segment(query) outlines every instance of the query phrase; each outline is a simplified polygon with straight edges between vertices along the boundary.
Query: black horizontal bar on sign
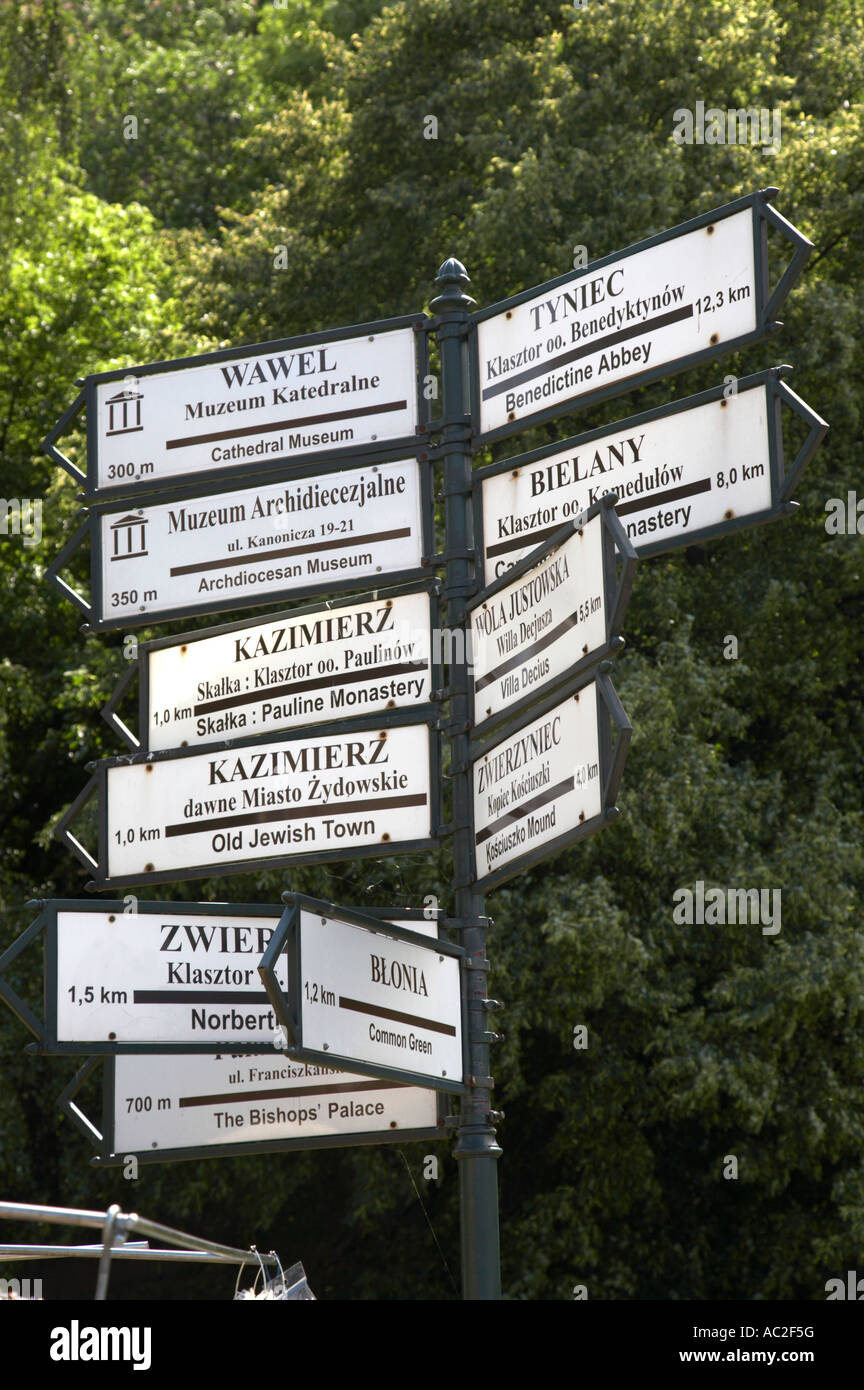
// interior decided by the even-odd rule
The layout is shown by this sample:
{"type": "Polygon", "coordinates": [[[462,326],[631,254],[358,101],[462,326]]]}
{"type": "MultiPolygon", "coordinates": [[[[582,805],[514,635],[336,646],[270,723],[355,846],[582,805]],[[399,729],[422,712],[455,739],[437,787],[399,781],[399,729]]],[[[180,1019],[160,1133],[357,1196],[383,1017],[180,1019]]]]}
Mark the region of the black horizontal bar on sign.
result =
{"type": "Polygon", "coordinates": [[[408,402],[404,400],[383,403],[379,405],[361,407],[257,425],[213,432],[166,441],[166,449],[175,449],[244,436],[261,434],[286,429],[390,412],[407,408],[408,402]]]}
{"type": "Polygon", "coordinates": [[[629,339],[693,317],[693,305],[690,304],[636,324],[563,353],[535,367],[529,368],[484,389],[482,395],[484,401],[528,381],[547,374],[583,357],[592,355],[629,339]]]}
{"type": "Polygon", "coordinates": [[[679,500],[689,496],[699,495],[711,491],[711,478],[705,478],[678,487],[632,499],[631,501],[618,503],[617,512],[619,516],[636,512],[655,506],[679,500]]]}
{"type": "Polygon", "coordinates": [[[523,803],[475,834],[476,843],[481,843],[506,826],[515,822],[534,812],[544,805],[574,791],[574,778],[570,777],[523,803]]]}
{"type": "Polygon", "coordinates": [[[334,539],[271,550],[243,554],[200,563],[171,567],[169,571],[171,577],[179,575],[192,574],[239,565],[260,563],[265,561],[318,551],[357,546],[368,543],[405,538],[411,535],[411,528],[406,527],[375,533],[334,539]]]}
{"type": "Polygon", "coordinates": [[[253,993],[241,992],[237,990],[210,990],[202,991],[165,989],[167,990],[133,990],[133,1004],[234,1004],[239,1008],[247,1005],[258,1004],[267,1005],[269,1001],[266,992],[253,993]]]}
{"type": "Polygon", "coordinates": [[[553,644],[579,623],[578,614],[571,614],[550,631],[488,672],[481,678],[475,682],[475,693],[478,693],[487,686],[512,670],[534,657],[553,644]]]}
{"type": "Polygon", "coordinates": [[[230,696],[193,705],[193,714],[198,715],[246,704],[258,703],[310,691],[327,689],[341,685],[380,679],[389,676],[394,676],[427,671],[426,661],[413,661],[329,675],[308,680],[259,689],[238,695],[230,696]]]}
{"type": "Polygon", "coordinates": [[[425,805],[428,799],[426,793],[417,793],[406,796],[379,798],[353,802],[327,803],[320,807],[300,807],[242,814],[223,818],[216,818],[191,824],[178,824],[165,826],[165,837],[175,837],[180,835],[202,833],[247,825],[264,824],[294,819],[306,819],[326,815],[355,813],[359,811],[425,805]]]}
{"type": "Polygon", "coordinates": [[[339,1007],[347,1010],[402,1023],[455,1037],[457,1031],[454,1026],[388,1008],[384,1006],[373,1005],[346,997],[339,996],[339,1007]]]}
{"type": "Polygon", "coordinates": [[[361,1092],[375,1090],[403,1088],[403,1083],[392,1081],[373,1080],[365,1082],[339,1083],[327,1085],[309,1085],[256,1092],[246,1091],[199,1097],[179,1098],[177,1108],[186,1108],[205,1105],[290,1098],[312,1095],[324,1095],[361,1092]]]}

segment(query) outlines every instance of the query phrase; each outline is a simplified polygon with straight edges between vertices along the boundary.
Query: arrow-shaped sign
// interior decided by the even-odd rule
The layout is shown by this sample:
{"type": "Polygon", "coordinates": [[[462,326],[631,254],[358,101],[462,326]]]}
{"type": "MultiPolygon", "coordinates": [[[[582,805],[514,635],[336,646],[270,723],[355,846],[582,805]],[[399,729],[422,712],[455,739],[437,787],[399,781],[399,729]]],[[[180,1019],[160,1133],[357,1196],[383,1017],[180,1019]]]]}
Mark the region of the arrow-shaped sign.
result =
{"type": "Polygon", "coordinates": [[[148,1054],[88,1058],[58,1098],[59,1108],[98,1151],[90,1161],[93,1167],[123,1167],[133,1155],[141,1165],[186,1159],[304,1151],[326,1148],[432,1141],[446,1137],[444,1093],[388,1080],[379,1080],[283,1057],[248,1056],[240,1058],[227,1051],[218,1055],[148,1054]],[[103,1112],[101,1129],[89,1119],[75,1099],[88,1076],[102,1066],[103,1112]]]}
{"type": "Polygon", "coordinates": [[[93,874],[97,889],[165,882],[307,862],[323,862],[430,850],[440,832],[440,791],[437,711],[428,706],[388,712],[374,721],[346,721],[215,744],[202,751],[196,748],[123,756],[94,763],[95,773],[55,826],[55,834],[93,874]],[[86,803],[98,793],[98,848],[93,855],[69,830],[86,803]]]}
{"type": "Polygon", "coordinates": [[[429,368],[425,316],[412,315],[92,375],[83,379],[80,394],[43,441],[44,452],[84,485],[86,497],[139,495],[153,489],[246,474],[256,477],[290,462],[322,456],[355,457],[366,451],[412,444],[426,432],[429,408],[420,386],[429,368]],[[57,442],[86,405],[87,463],[85,472],[59,450],[57,442]]]}
{"type": "Polygon", "coordinates": [[[487,583],[506,575],[510,568],[606,493],[618,494],[616,514],[640,558],[697,543],[791,514],[798,507],[788,499],[829,426],[783,382],[789,366],[780,366],[684,399],[478,470],[474,476],[477,535],[482,534],[484,575],[487,583]],[[786,404],[807,428],[807,436],[788,468],[784,460],[781,405],[786,404]]]}
{"type": "Polygon", "coordinates": [[[485,443],[571,411],[575,402],[586,406],[762,340],[782,326],[775,318],[812,249],[812,243],[770,205],[778,189],[768,188],[740,199],[486,309],[474,316],[476,377],[475,428],[485,443]],[[793,256],[772,293],[769,282],[767,234],[771,227],[794,246],[793,256]]]}
{"type": "Polygon", "coordinates": [[[278,481],[263,481],[227,491],[208,492],[199,488],[151,497],[145,505],[97,503],[88,509],[86,519],[45,572],[47,579],[87,617],[90,630],[129,629],[163,621],[367,586],[371,582],[427,578],[424,561],[432,549],[433,511],[430,463],[417,458],[383,459],[357,468],[299,473],[286,468],[278,481]],[[60,573],[89,534],[92,598],[77,592],[60,573]]]}
{"type": "Polygon", "coordinates": [[[602,663],[594,679],[579,678],[551,691],[523,720],[515,731],[497,734],[494,742],[471,744],[474,820],[474,845],[477,891],[486,893],[507,879],[603,828],[618,815],[615,801],[633,730],[605,669],[609,663],[602,663]]]}
{"type": "Polygon", "coordinates": [[[335,1065],[348,1071],[456,1093],[464,1093],[464,1011],[460,982],[460,961],[465,955],[463,948],[407,930],[365,914],[297,894],[285,894],[286,910],[260,962],[259,973],[275,1014],[288,1036],[287,1054],[302,1061],[335,1065]],[[287,990],[282,986],[278,973],[283,956],[287,956],[287,990]]]}
{"type": "Polygon", "coordinates": [[[473,735],[480,738],[506,719],[512,721],[554,685],[562,685],[616,654],[622,646],[621,627],[635,576],[636,552],[615,512],[615,497],[610,493],[558,529],[547,540],[483,590],[469,603],[471,674],[474,714],[473,735]]]}
{"type": "Polygon", "coordinates": [[[432,634],[441,630],[437,602],[438,582],[433,580],[420,587],[302,607],[252,622],[241,621],[139,644],[136,655],[101,713],[132,751],[156,751],[216,742],[228,736],[271,732],[427,704],[443,683],[432,634]],[[139,733],[137,738],[117,713],[136,674],[139,678],[139,733]]]}

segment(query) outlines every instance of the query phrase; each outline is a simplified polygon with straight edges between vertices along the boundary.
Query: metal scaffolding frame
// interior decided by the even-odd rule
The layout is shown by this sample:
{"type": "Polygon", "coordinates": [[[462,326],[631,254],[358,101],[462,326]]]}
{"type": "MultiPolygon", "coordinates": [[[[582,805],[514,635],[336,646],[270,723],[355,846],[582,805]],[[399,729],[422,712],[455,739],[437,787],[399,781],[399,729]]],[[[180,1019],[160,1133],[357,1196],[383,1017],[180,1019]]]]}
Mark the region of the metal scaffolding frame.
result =
{"type": "Polygon", "coordinates": [[[254,1246],[246,1250],[220,1244],[183,1232],[133,1213],[124,1213],[116,1203],[103,1211],[0,1201],[0,1219],[18,1220],[99,1229],[103,1230],[101,1244],[79,1245],[42,1245],[0,1244],[0,1260],[32,1260],[42,1258],[99,1258],[95,1296],[96,1301],[106,1301],[112,1259],[205,1263],[223,1265],[255,1265],[261,1273],[268,1266],[281,1276],[283,1267],[274,1251],[262,1255],[254,1246]],[[182,1248],[172,1249],[152,1248],[146,1240],[128,1241],[127,1237],[135,1233],[182,1248]]]}

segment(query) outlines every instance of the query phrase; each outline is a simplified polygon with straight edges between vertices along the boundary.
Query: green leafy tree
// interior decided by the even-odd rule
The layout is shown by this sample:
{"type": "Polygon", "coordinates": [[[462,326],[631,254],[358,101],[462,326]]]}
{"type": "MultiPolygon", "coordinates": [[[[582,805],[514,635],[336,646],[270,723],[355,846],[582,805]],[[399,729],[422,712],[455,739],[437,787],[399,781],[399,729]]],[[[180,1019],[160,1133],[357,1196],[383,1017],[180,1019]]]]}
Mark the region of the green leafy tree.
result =
{"type": "MultiPolygon", "coordinates": [[[[491,992],[507,1004],[493,1070],[505,1121],[501,1173],[505,1289],[510,1298],[567,1299],[581,1283],[593,1299],[823,1299],[825,1280],[857,1265],[864,1221],[861,993],[862,786],[862,537],[826,534],[825,501],[861,489],[864,20],[848,0],[568,4],[465,0],[407,0],[395,5],[113,5],[91,3],[1,9],[0,124],[20,182],[0,188],[1,307],[10,326],[0,382],[5,487],[49,499],[44,556],[55,553],[73,522],[75,489],[38,455],[35,444],[69,399],[71,379],[89,370],[414,311],[430,299],[436,267],[450,253],[466,261],[481,305],[568,270],[577,244],[594,259],[760,186],[779,186],[778,207],[816,243],[778,340],[525,434],[485,455],[502,457],[788,358],[795,387],[833,426],[798,490],[797,517],[641,564],[614,680],[636,729],[615,826],[491,894],[491,992]],[[782,889],[782,930],[676,924],[674,892],[697,883],[782,889]],[[675,111],[704,106],[779,110],[780,146],[676,144],[675,111]],[[123,142],[119,122],[135,100],[140,142],[123,142]],[[738,637],[738,659],[723,657],[727,634],[738,637]]],[[[114,1200],[231,1242],[257,1238],[304,1262],[321,1297],[452,1298],[458,1266],[457,1166],[440,1143],[441,1184],[425,1183],[414,1146],[144,1167],[136,1185],[86,1167],[84,1140],[57,1122],[51,1100],[73,1068],[21,1056],[21,1027],[1,1017],[0,1187],[26,1198],[99,1205],[114,1200]]],[[[83,878],[47,832],[84,781],[83,761],[117,750],[97,713],[125,665],[117,638],[81,637],[76,614],[45,589],[43,552],[0,541],[4,610],[0,760],[6,797],[0,887],[7,941],[27,922],[26,895],[79,896],[83,878]]],[[[170,888],[161,897],[276,902],[287,886],[348,904],[447,902],[448,852],[430,856],[217,878],[170,888]]],[[[118,1288],[132,1296],[161,1296],[169,1277],[133,1271],[118,1288]]],[[[170,1273],[171,1288],[212,1293],[210,1272],[170,1273]]],[[[18,987],[38,995],[38,962],[19,969],[18,987]]],[[[98,1113],[96,1079],[83,1099],[98,1113]]]]}

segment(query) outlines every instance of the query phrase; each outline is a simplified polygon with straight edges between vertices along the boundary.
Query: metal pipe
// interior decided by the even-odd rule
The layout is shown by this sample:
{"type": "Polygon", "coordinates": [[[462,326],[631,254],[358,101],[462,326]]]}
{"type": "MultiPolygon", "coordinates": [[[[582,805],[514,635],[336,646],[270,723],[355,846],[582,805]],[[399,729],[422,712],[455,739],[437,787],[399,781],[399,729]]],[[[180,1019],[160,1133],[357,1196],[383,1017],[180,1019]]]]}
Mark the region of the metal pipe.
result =
{"type": "MultiPolygon", "coordinates": [[[[96,1291],[94,1297],[95,1301],[106,1301],[107,1293],[113,1247],[118,1228],[118,1219],[121,1215],[121,1209],[118,1204],[112,1204],[106,1212],[103,1237],[103,1248],[101,1253],[97,1278],[96,1291]]],[[[121,1244],[125,1239],[125,1229],[120,1229],[119,1240],[121,1244]]]]}
{"type": "MultiPolygon", "coordinates": [[[[151,1221],[136,1214],[123,1214],[117,1207],[117,1223],[125,1230],[132,1231],[176,1245],[187,1246],[191,1250],[222,1257],[235,1263],[257,1265],[259,1258],[265,1264],[278,1269],[278,1261],[274,1255],[257,1253],[212,1242],[151,1221]]],[[[0,1218],[25,1220],[75,1226],[86,1226],[102,1229],[106,1222],[106,1212],[10,1202],[0,1202],[0,1218]]]]}
{"type": "Polygon", "coordinates": [[[170,1244],[184,1244],[190,1249],[231,1258],[239,1262],[257,1265],[259,1258],[264,1264],[278,1268],[278,1261],[274,1255],[257,1253],[250,1250],[245,1251],[210,1241],[184,1233],[135,1215],[129,1215],[128,1220],[128,1229],[156,1239],[164,1240],[170,1244]]]}
{"type": "MultiPolygon", "coordinates": [[[[257,1260],[251,1253],[243,1252],[243,1258],[182,1250],[167,1250],[149,1247],[143,1242],[113,1248],[111,1252],[112,1259],[153,1260],[172,1262],[194,1262],[224,1265],[257,1264],[257,1260]]],[[[43,1259],[80,1258],[100,1258],[104,1248],[101,1244],[90,1246],[18,1246],[12,1245],[0,1246],[0,1261],[23,1262],[43,1259]]],[[[266,1262],[268,1257],[261,1256],[266,1262]]]]}
{"type": "MultiPolygon", "coordinates": [[[[0,1244],[0,1260],[34,1259],[44,1255],[49,1258],[82,1251],[101,1253],[104,1247],[100,1244],[74,1246],[64,1245],[0,1244]]],[[[121,1249],[150,1249],[147,1241],[131,1242],[126,1246],[114,1248],[114,1255],[121,1249]]]]}
{"type": "Polygon", "coordinates": [[[101,1229],[105,1222],[105,1212],[79,1209],[9,1202],[0,1202],[0,1219],[5,1218],[17,1220],[25,1220],[75,1226],[88,1226],[101,1229]]]}

